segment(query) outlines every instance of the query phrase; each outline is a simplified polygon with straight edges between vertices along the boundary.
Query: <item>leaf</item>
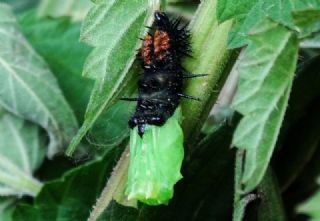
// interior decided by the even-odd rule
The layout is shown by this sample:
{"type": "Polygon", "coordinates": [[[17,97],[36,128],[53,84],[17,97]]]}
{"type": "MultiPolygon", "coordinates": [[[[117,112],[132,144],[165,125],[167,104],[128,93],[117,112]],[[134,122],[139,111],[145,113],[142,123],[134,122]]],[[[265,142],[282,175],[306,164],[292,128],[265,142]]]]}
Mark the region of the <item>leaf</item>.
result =
{"type": "Polygon", "coordinates": [[[75,21],[83,19],[89,10],[92,5],[91,1],[87,0],[67,0],[69,1],[61,0],[41,0],[37,10],[37,14],[42,17],[45,16],[56,17],[65,16],[69,16],[75,21]]]}
{"type": "Polygon", "coordinates": [[[320,189],[318,189],[314,194],[298,206],[297,211],[298,213],[302,213],[307,215],[311,218],[308,220],[313,221],[318,221],[320,218],[320,206],[319,208],[320,202],[320,189]]]}
{"type": "Polygon", "coordinates": [[[129,200],[134,199],[145,203],[149,205],[154,205],[167,204],[173,195],[173,187],[182,177],[180,171],[184,155],[183,144],[183,132],[179,123],[182,117],[181,108],[178,107],[173,116],[169,118],[163,126],[159,127],[152,125],[148,125],[142,138],[138,134],[137,126],[131,131],[130,138],[130,160],[126,193],[129,200]]]}
{"type": "Polygon", "coordinates": [[[87,59],[83,72],[84,76],[92,78],[96,80],[87,109],[84,123],[72,141],[67,151],[67,155],[71,155],[82,138],[104,110],[110,107],[114,102],[116,98],[125,84],[126,79],[133,77],[126,75],[133,62],[138,37],[141,33],[147,12],[148,5],[146,0],[131,1],[129,0],[121,1],[95,1],[96,5],[91,9],[83,22],[81,33],[81,40],[95,48],[87,59]]]}
{"type": "Polygon", "coordinates": [[[41,191],[35,199],[33,205],[25,204],[18,206],[14,213],[13,218],[15,221],[42,220],[52,221],[61,220],[70,220],[85,221],[89,215],[92,206],[106,182],[108,176],[111,172],[114,164],[117,152],[115,151],[109,151],[103,158],[87,163],[67,172],[59,179],[45,183],[41,191]]]}
{"type": "Polygon", "coordinates": [[[19,23],[25,36],[38,53],[45,59],[53,73],[57,79],[63,93],[76,115],[79,122],[82,122],[93,84],[91,80],[87,78],[83,78],[81,75],[85,59],[90,52],[90,48],[84,44],[79,42],[78,40],[80,32],[80,23],[71,23],[69,18],[60,18],[56,19],[48,18],[37,18],[34,12],[26,13],[19,18],[19,23]]]}
{"type": "Polygon", "coordinates": [[[15,203],[15,199],[13,198],[4,197],[0,197],[0,220],[3,221],[13,221],[12,218],[12,214],[14,210],[15,203]]]}
{"type": "Polygon", "coordinates": [[[217,4],[217,17],[220,23],[232,18],[248,14],[250,10],[258,1],[256,0],[219,0],[217,4]]]}
{"type": "Polygon", "coordinates": [[[320,9],[320,4],[319,0],[301,0],[297,1],[292,1],[291,3],[293,6],[294,10],[298,10],[315,9],[320,9]]]}
{"type": "Polygon", "coordinates": [[[38,0],[30,0],[26,1],[16,0],[0,0],[0,4],[1,3],[9,4],[13,11],[18,13],[29,10],[36,6],[38,2],[38,0]]]}
{"type": "Polygon", "coordinates": [[[44,158],[45,150],[43,145],[39,137],[39,130],[37,126],[27,122],[20,118],[14,116],[9,113],[3,112],[0,117],[0,192],[0,196],[7,196],[16,195],[14,196],[28,195],[35,196],[40,191],[42,184],[32,176],[34,170],[38,168],[44,158]]]}
{"type": "MultiPolygon", "coordinates": [[[[82,43],[78,42],[80,27],[78,23],[71,23],[68,18],[48,19],[50,18],[37,18],[33,12],[27,13],[19,18],[22,30],[32,45],[37,51],[48,63],[51,69],[57,78],[59,84],[67,100],[77,116],[79,123],[83,121],[86,106],[88,102],[93,84],[93,80],[87,78],[83,78],[81,74],[85,59],[88,55],[90,51],[89,47],[82,43]]],[[[102,113],[88,133],[87,138],[91,144],[100,147],[111,148],[121,143],[129,134],[127,123],[135,105],[133,102],[129,104],[123,101],[119,101],[102,113]]],[[[134,89],[137,87],[135,83],[134,89]]]]}
{"type": "Polygon", "coordinates": [[[248,44],[248,34],[254,26],[255,26],[267,17],[288,27],[294,28],[294,25],[292,19],[291,13],[292,5],[289,0],[267,0],[265,1],[260,1],[253,5],[247,14],[242,14],[242,16],[235,16],[234,25],[230,32],[228,43],[228,48],[236,48],[241,47],[248,44]]]}
{"type": "Polygon", "coordinates": [[[90,144],[100,147],[107,148],[111,148],[120,144],[123,140],[129,136],[129,132],[128,121],[133,112],[135,107],[134,103],[130,103],[119,101],[113,105],[106,111],[102,113],[98,119],[90,130],[87,135],[87,139],[90,144]]]}
{"type": "Polygon", "coordinates": [[[0,4],[0,14],[2,15],[0,19],[0,77],[1,81],[0,102],[3,107],[9,111],[15,114],[32,121],[42,126],[49,133],[50,141],[48,149],[48,156],[51,157],[60,150],[63,144],[69,141],[77,128],[77,123],[73,113],[63,96],[54,77],[43,59],[36,53],[18,30],[15,18],[7,6],[0,4]]]}
{"type": "Polygon", "coordinates": [[[305,48],[315,48],[319,49],[320,47],[320,33],[316,34],[313,37],[304,39],[300,44],[300,47],[305,48]]]}
{"type": "Polygon", "coordinates": [[[293,79],[297,56],[298,46],[298,42],[295,34],[284,27],[276,23],[269,20],[264,20],[253,30],[248,48],[246,49],[244,57],[239,66],[240,78],[239,87],[233,102],[233,107],[244,116],[237,128],[233,140],[234,145],[242,149],[246,149],[246,154],[242,181],[244,185],[244,191],[248,192],[254,189],[261,181],[268,166],[277,138],[287,105],[293,79]]]}
{"type": "Polygon", "coordinates": [[[299,31],[299,37],[302,38],[313,36],[311,35],[320,31],[320,9],[305,9],[307,10],[299,11],[294,11],[293,13],[293,17],[295,25],[298,27],[299,31]]]}
{"type": "Polygon", "coordinates": [[[269,167],[260,185],[259,186],[258,191],[262,199],[258,209],[258,220],[261,221],[268,221],[273,220],[282,221],[286,221],[286,215],[284,210],[284,206],[282,201],[281,194],[276,178],[273,172],[269,167]]]}
{"type": "Polygon", "coordinates": [[[310,162],[315,153],[320,142],[320,126],[318,123],[320,119],[319,113],[320,109],[317,99],[320,95],[320,91],[318,89],[320,86],[320,78],[318,66],[320,60],[320,56],[316,56],[304,62],[299,63],[297,70],[290,97],[287,112],[282,126],[280,135],[278,139],[277,147],[281,147],[274,159],[273,167],[276,172],[282,191],[288,189],[291,185],[299,176],[305,168],[310,162]],[[280,159],[284,159],[289,159],[284,162],[280,159]],[[302,131],[301,128],[305,128],[302,131]]]}

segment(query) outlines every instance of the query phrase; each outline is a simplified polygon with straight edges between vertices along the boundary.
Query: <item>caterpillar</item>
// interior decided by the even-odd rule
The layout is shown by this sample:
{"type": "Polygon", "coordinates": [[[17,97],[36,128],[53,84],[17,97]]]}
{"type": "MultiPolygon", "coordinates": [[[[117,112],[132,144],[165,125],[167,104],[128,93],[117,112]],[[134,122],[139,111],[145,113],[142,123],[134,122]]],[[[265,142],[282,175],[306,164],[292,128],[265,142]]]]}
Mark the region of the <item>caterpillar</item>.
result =
{"type": "Polygon", "coordinates": [[[185,56],[190,56],[191,51],[190,40],[190,33],[186,25],[181,27],[181,18],[170,20],[164,12],[156,11],[154,14],[154,22],[153,27],[148,27],[155,32],[149,33],[142,39],[142,46],[139,53],[142,64],[143,74],[138,83],[138,98],[122,98],[122,100],[133,101],[137,102],[136,109],[128,124],[131,129],[137,126],[139,136],[142,137],[144,133],[146,125],[162,126],[173,114],[178,106],[181,98],[185,98],[199,100],[198,98],[183,94],[183,79],[197,77],[204,75],[195,75],[188,72],[181,66],[181,59],[185,56]]]}

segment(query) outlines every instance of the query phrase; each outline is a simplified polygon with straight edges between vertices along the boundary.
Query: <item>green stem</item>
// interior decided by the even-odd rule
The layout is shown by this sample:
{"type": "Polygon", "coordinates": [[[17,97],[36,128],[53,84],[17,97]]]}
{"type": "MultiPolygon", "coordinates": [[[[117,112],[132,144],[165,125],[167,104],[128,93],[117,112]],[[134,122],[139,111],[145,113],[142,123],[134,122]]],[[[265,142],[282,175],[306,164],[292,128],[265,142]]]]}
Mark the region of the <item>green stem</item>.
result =
{"type": "Polygon", "coordinates": [[[240,190],[242,190],[241,183],[243,168],[243,163],[244,151],[242,150],[238,150],[237,153],[236,157],[235,172],[235,187],[234,200],[233,221],[240,221],[243,219],[245,214],[245,210],[248,204],[257,198],[256,194],[249,194],[244,197],[241,197],[242,193],[244,193],[240,190]]]}
{"type": "MultiPolygon", "coordinates": [[[[119,190],[119,184],[123,181],[123,177],[126,177],[127,175],[128,168],[129,164],[129,148],[128,146],[122,154],[115,168],[101,194],[95,205],[93,210],[90,215],[90,216],[87,221],[96,221],[103,212],[108,206],[114,197],[115,193],[116,195],[119,190]]],[[[121,186],[123,187],[123,185],[120,185],[121,186]]]]}
{"type": "Polygon", "coordinates": [[[190,72],[198,74],[208,74],[208,76],[200,78],[193,79],[189,81],[185,90],[186,94],[201,98],[201,102],[183,100],[182,104],[183,115],[186,116],[183,122],[183,126],[185,137],[187,138],[186,143],[191,146],[196,139],[195,138],[199,133],[213,105],[216,101],[218,94],[218,92],[221,88],[236,58],[235,53],[227,49],[227,41],[228,33],[231,27],[232,22],[228,21],[219,25],[216,16],[216,0],[207,0],[202,2],[197,11],[193,21],[190,24],[192,36],[193,53],[192,54],[194,58],[190,58],[186,59],[184,65],[190,72]]]}

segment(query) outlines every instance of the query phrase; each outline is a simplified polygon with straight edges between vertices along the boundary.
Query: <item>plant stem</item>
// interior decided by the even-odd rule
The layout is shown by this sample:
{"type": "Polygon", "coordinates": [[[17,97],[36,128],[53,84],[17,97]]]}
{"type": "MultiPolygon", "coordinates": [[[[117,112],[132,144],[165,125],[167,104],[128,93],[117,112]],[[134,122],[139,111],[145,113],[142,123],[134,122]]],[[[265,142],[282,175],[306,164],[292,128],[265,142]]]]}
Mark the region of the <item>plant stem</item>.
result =
{"type": "Polygon", "coordinates": [[[129,164],[129,147],[127,147],[122,154],[108,181],[95,205],[93,210],[90,214],[88,221],[94,221],[98,219],[98,218],[108,206],[114,197],[114,195],[118,190],[119,185],[123,179],[123,177],[127,175],[128,168],[129,164]]]}
{"type": "Polygon", "coordinates": [[[230,20],[219,25],[216,16],[216,0],[207,0],[202,2],[198,9],[194,18],[190,25],[192,35],[193,55],[194,58],[190,58],[186,59],[184,65],[190,72],[198,74],[208,74],[208,76],[200,78],[193,79],[189,81],[185,90],[186,94],[201,98],[201,102],[189,101],[184,100],[182,103],[182,110],[185,117],[183,121],[183,126],[186,142],[190,146],[192,146],[211,109],[217,98],[219,89],[221,88],[234,62],[236,57],[234,52],[227,49],[227,41],[228,33],[232,23],[230,20]]]}

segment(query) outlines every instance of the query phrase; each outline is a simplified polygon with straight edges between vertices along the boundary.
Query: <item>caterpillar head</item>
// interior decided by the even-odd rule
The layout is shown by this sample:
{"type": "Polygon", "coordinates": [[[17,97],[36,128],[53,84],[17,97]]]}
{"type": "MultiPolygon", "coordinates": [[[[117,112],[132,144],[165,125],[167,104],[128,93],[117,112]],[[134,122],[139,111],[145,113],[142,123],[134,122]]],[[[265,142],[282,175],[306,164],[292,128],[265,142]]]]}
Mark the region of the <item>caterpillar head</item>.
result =
{"type": "Polygon", "coordinates": [[[157,10],[154,14],[155,21],[155,25],[159,28],[161,29],[164,28],[168,27],[169,24],[170,26],[170,21],[168,17],[165,13],[158,11],[157,10]]]}

